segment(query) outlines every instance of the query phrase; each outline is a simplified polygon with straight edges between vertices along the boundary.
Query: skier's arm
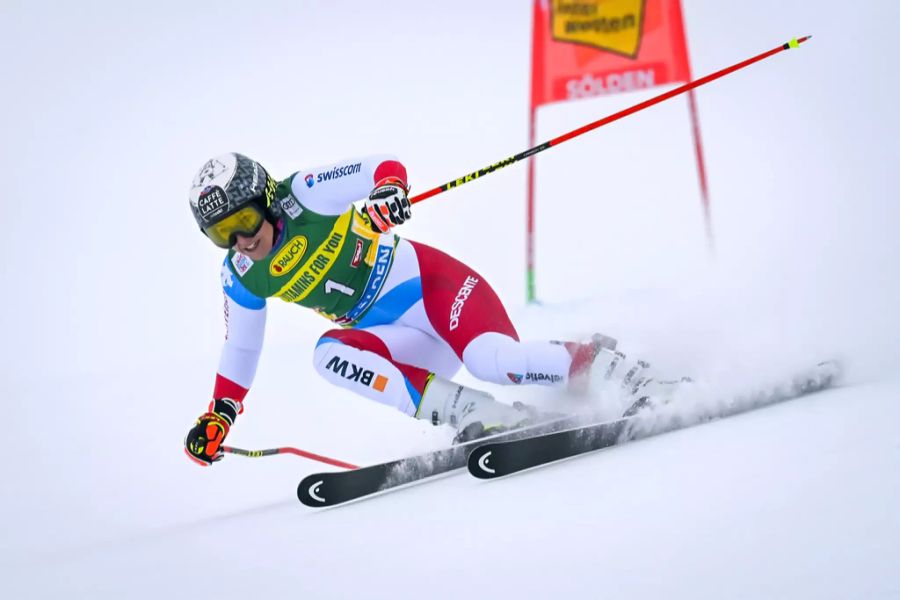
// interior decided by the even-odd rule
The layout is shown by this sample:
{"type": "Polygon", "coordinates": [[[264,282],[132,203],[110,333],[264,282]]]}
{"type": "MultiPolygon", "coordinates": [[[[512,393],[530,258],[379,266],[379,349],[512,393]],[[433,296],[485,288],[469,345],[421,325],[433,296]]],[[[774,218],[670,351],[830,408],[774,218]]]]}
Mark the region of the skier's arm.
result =
{"type": "Polygon", "coordinates": [[[351,159],[298,172],[291,180],[291,190],[301,206],[319,214],[335,216],[344,213],[353,202],[367,198],[377,184],[387,178],[395,178],[402,183],[404,188],[408,188],[406,168],[395,157],[388,155],[376,155],[363,158],[351,159]]]}
{"type": "Polygon", "coordinates": [[[228,398],[242,402],[254,379],[263,344],[266,318],[266,300],[250,293],[225,264],[222,268],[222,279],[224,295],[224,313],[226,328],[226,337],[220,358],[213,395],[214,399],[228,398]]]}
{"type": "Polygon", "coordinates": [[[224,310],[226,326],[226,340],[222,350],[212,400],[206,413],[202,414],[189,431],[184,442],[187,456],[204,467],[222,458],[221,446],[237,416],[242,410],[242,402],[252,384],[263,344],[266,314],[265,300],[250,293],[232,273],[226,263],[222,269],[222,280],[225,298],[224,310]]]}

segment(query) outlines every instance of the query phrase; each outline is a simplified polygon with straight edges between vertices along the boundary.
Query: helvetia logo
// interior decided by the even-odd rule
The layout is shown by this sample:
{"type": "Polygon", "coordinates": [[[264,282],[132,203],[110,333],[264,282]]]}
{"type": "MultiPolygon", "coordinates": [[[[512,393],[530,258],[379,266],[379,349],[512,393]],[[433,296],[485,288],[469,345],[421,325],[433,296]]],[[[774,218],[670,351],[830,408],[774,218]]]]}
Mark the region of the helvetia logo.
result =
{"type": "Polygon", "coordinates": [[[631,58],[636,58],[639,50],[643,26],[644,8],[645,0],[617,0],[613,2],[606,0],[554,0],[552,4],[551,23],[552,36],[557,41],[581,44],[608,51],[631,58]]]}
{"type": "Polygon", "coordinates": [[[270,274],[274,276],[280,276],[292,270],[304,255],[308,245],[306,236],[295,236],[280,250],[272,260],[270,264],[270,274]]]}
{"type": "Polygon", "coordinates": [[[523,375],[523,374],[509,373],[506,374],[511,381],[516,384],[522,384],[524,381],[537,383],[542,382],[558,383],[562,381],[563,377],[557,374],[548,373],[528,372],[523,375]]]}

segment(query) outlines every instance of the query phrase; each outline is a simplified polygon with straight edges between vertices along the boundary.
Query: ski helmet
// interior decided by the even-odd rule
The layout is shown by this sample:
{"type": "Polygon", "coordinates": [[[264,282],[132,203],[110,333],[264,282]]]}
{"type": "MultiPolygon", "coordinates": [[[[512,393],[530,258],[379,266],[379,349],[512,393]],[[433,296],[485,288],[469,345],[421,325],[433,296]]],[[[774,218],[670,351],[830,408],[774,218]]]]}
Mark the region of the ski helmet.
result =
{"type": "Polygon", "coordinates": [[[280,216],[275,198],[276,183],[259,163],[241,154],[227,153],[208,160],[198,172],[193,181],[189,196],[191,211],[200,229],[219,247],[228,248],[234,245],[236,233],[250,237],[257,233],[266,219],[272,222],[280,216]]]}

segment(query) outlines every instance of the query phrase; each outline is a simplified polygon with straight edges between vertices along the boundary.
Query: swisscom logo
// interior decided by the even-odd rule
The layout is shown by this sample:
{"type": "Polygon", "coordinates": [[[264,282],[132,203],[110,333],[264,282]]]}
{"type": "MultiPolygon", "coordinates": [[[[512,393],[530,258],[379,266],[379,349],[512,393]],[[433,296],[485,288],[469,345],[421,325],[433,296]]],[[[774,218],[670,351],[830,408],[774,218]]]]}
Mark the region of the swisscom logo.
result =
{"type": "Polygon", "coordinates": [[[280,276],[292,270],[304,255],[308,245],[307,237],[303,236],[294,236],[276,255],[272,260],[270,264],[270,274],[274,276],[280,276]]]}
{"type": "MultiPolygon", "coordinates": [[[[328,171],[320,172],[316,174],[316,182],[320,183],[341,178],[348,175],[352,175],[361,172],[361,163],[354,163],[341,166],[337,166],[328,171]]],[[[308,185],[312,186],[309,182],[308,185]]]]}
{"type": "Polygon", "coordinates": [[[304,179],[305,179],[306,185],[310,188],[314,186],[315,180],[314,176],[311,174],[307,174],[304,179]]]}

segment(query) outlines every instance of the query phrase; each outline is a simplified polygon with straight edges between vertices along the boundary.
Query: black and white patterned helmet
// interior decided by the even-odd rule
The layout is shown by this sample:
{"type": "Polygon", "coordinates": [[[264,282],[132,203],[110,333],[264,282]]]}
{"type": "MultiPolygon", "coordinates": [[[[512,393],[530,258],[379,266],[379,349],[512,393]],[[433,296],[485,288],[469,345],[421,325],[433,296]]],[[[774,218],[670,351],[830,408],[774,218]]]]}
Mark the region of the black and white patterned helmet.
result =
{"type": "Polygon", "coordinates": [[[276,183],[259,163],[243,155],[236,153],[227,153],[208,160],[200,169],[193,180],[189,196],[191,210],[199,227],[203,230],[250,203],[255,203],[268,215],[276,216],[275,189],[276,183]]]}

